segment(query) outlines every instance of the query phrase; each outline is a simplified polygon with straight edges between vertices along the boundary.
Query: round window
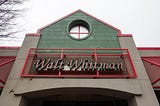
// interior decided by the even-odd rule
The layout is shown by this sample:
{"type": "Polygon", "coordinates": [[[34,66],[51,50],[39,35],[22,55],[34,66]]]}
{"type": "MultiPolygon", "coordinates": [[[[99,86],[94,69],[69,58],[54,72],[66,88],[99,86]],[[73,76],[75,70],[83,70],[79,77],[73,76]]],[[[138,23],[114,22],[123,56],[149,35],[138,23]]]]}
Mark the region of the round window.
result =
{"type": "Polygon", "coordinates": [[[77,21],[73,21],[69,26],[69,31],[68,31],[70,36],[75,39],[84,39],[89,36],[90,32],[90,29],[89,24],[82,20],[75,20],[77,21]]]}

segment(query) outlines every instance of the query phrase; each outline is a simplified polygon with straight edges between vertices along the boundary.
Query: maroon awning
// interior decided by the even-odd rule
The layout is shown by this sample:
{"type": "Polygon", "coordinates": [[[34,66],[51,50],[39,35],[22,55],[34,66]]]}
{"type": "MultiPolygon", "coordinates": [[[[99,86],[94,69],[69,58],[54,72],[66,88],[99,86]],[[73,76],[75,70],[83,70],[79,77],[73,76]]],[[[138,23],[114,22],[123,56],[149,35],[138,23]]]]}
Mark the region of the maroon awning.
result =
{"type": "Polygon", "coordinates": [[[13,57],[7,56],[0,56],[0,88],[4,88],[3,87],[6,81],[11,70],[13,64],[15,60],[15,57],[11,56],[13,57]]]}
{"type": "Polygon", "coordinates": [[[152,84],[154,88],[160,88],[160,57],[142,57],[142,59],[148,74],[152,84]]]}

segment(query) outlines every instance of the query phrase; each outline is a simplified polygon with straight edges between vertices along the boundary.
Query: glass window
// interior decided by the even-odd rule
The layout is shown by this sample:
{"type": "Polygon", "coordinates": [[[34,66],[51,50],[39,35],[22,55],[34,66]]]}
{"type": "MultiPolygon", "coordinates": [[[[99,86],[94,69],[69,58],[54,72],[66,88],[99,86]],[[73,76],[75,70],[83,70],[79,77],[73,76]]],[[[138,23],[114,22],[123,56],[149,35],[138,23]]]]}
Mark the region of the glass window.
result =
{"type": "Polygon", "coordinates": [[[88,36],[89,35],[89,31],[85,26],[79,25],[78,25],[71,27],[71,28],[69,32],[70,35],[74,38],[78,39],[82,39],[88,36]]]}

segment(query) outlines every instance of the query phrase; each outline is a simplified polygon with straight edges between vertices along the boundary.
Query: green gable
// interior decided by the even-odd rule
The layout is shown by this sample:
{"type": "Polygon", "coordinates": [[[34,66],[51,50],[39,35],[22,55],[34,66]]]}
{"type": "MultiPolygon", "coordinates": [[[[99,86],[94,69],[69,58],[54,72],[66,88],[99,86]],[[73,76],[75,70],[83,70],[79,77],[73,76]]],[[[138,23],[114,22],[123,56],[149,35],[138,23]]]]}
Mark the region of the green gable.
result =
{"type": "Polygon", "coordinates": [[[38,44],[38,48],[120,48],[120,46],[117,35],[118,33],[118,31],[94,18],[87,14],[79,10],[79,11],[76,12],[54,23],[40,30],[40,32],[41,36],[38,44]],[[78,40],[71,38],[68,32],[69,26],[71,22],[72,22],[76,20],[83,20],[89,24],[90,28],[90,35],[86,39],[78,40]]]}

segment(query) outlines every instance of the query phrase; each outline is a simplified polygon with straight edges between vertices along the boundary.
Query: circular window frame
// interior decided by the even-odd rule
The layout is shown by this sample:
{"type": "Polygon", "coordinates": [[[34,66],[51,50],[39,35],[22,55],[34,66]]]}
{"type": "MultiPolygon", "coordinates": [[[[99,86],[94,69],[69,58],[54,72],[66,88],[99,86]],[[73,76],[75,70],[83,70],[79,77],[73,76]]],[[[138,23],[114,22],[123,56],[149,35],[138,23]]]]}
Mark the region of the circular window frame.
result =
{"type": "Polygon", "coordinates": [[[67,27],[67,33],[69,37],[75,40],[84,40],[90,37],[92,30],[91,26],[87,21],[79,19],[78,19],[76,20],[75,20],[69,23],[67,27]],[[87,36],[83,38],[77,38],[71,36],[73,35],[70,35],[70,30],[74,27],[79,25],[85,27],[88,31],[89,32],[87,36]]]}

